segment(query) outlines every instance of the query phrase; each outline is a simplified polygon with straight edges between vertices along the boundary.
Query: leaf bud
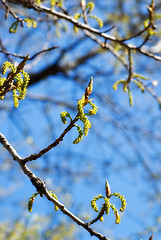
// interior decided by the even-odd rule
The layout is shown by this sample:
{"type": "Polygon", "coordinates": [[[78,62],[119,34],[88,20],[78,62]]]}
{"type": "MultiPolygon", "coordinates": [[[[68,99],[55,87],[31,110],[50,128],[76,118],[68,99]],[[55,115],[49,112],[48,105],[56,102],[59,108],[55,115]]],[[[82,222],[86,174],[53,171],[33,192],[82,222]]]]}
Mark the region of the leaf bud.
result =
{"type": "Polygon", "coordinates": [[[111,191],[110,186],[107,180],[105,180],[105,190],[107,198],[110,198],[111,194],[111,191]]]}

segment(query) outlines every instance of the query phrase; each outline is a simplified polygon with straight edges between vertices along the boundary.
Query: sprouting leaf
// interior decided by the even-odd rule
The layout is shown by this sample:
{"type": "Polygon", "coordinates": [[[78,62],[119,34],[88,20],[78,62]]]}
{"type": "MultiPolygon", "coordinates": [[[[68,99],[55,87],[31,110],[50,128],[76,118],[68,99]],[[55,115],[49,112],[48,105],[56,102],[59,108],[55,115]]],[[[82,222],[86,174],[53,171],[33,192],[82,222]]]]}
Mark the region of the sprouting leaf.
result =
{"type": "Polygon", "coordinates": [[[117,81],[116,81],[113,86],[113,89],[116,90],[117,90],[119,84],[125,84],[126,80],[122,79],[117,81]]]}
{"type": "MultiPolygon", "coordinates": [[[[77,13],[74,15],[74,19],[78,21],[78,20],[82,15],[79,13],[77,13]]],[[[77,33],[79,32],[78,27],[74,26],[74,30],[76,34],[77,33]]]]}
{"type": "MultiPolygon", "coordinates": [[[[55,193],[51,193],[53,192],[51,191],[48,192],[58,201],[58,198],[55,193]]],[[[57,211],[59,210],[59,207],[56,205],[55,204],[54,210],[57,211]]]]}
{"type": "Polygon", "coordinates": [[[9,29],[9,32],[12,33],[16,33],[18,27],[19,21],[15,21],[11,26],[9,29]]]}
{"type": "Polygon", "coordinates": [[[145,91],[143,84],[140,82],[136,80],[133,80],[133,82],[141,89],[142,93],[144,93],[144,89],[145,91]]]}
{"type": "Polygon", "coordinates": [[[57,0],[50,0],[51,8],[55,7],[54,6],[57,2],[57,0]]]}
{"type": "Polygon", "coordinates": [[[81,16],[81,14],[79,13],[75,13],[74,18],[76,20],[78,20],[81,16]]]}
{"type": "Polygon", "coordinates": [[[132,75],[132,79],[133,78],[144,80],[149,80],[151,79],[140,74],[136,74],[136,73],[132,75]]]}
{"type": "Polygon", "coordinates": [[[144,26],[146,29],[149,25],[149,19],[146,19],[144,22],[144,26]]]}
{"type": "Polygon", "coordinates": [[[62,0],[58,0],[57,2],[57,6],[60,7],[64,6],[63,5],[63,1],[62,0]]]}
{"type": "Polygon", "coordinates": [[[100,28],[104,27],[103,26],[103,22],[100,18],[93,15],[90,15],[88,16],[94,19],[98,22],[100,28]]]}
{"type": "Polygon", "coordinates": [[[37,27],[37,23],[34,19],[30,18],[26,18],[24,21],[27,23],[27,27],[30,28],[31,27],[36,28],[37,27]]]}
{"type": "Polygon", "coordinates": [[[133,98],[132,93],[129,87],[128,88],[129,101],[131,108],[133,105],[133,98]]]}
{"type": "Polygon", "coordinates": [[[85,9],[86,9],[87,11],[87,15],[88,14],[93,10],[95,6],[94,2],[88,2],[85,9]],[[87,9],[88,9],[89,10],[87,10],[87,9]]]}

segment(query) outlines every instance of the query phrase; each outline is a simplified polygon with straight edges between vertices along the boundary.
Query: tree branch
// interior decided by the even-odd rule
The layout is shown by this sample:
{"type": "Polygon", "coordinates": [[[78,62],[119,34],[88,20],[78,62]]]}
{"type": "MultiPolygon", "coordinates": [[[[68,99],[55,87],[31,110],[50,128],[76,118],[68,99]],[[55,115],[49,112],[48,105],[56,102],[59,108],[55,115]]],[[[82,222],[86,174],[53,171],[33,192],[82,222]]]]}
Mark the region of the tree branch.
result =
{"type": "MultiPolygon", "coordinates": [[[[48,52],[54,49],[58,48],[58,46],[53,46],[53,47],[46,49],[44,49],[36,53],[31,57],[28,58],[28,62],[30,60],[32,60],[39,55],[43,53],[48,52]]],[[[24,59],[25,56],[20,55],[15,53],[10,53],[3,49],[1,49],[0,52],[4,53],[4,54],[12,56],[17,57],[21,59],[24,59]]]]}
{"type": "MultiPolygon", "coordinates": [[[[2,133],[0,133],[0,141],[1,143],[8,152],[10,153],[14,160],[16,160],[20,165],[25,175],[27,175],[30,179],[30,180],[37,190],[40,195],[41,196],[45,195],[48,200],[52,202],[57,206],[58,206],[63,213],[69,217],[76,223],[81,226],[89,232],[91,236],[96,236],[98,239],[103,240],[110,240],[101,234],[95,231],[91,228],[90,228],[88,223],[86,223],[77,217],[73,214],[61,203],[52,196],[47,189],[44,182],[33,173],[26,165],[25,161],[23,161],[21,157],[18,155],[16,151],[11,145],[2,133]]],[[[72,122],[66,129],[71,128],[74,123],[77,119],[76,117],[72,122]]]]}
{"type": "Polygon", "coordinates": [[[16,151],[10,144],[2,133],[0,133],[0,141],[5,149],[10,153],[14,160],[20,162],[22,159],[17,153],[16,151]]]}
{"type": "Polygon", "coordinates": [[[78,119],[78,113],[76,116],[71,122],[61,135],[52,143],[48,146],[40,151],[39,153],[31,154],[30,156],[23,159],[22,162],[26,163],[27,162],[38,159],[39,158],[43,155],[49,151],[53,148],[57,146],[63,139],[66,134],[72,129],[76,121],[77,123],[78,119]]]}
{"type": "Polygon", "coordinates": [[[18,17],[12,9],[11,11],[11,9],[8,4],[7,4],[5,0],[1,0],[5,7],[7,12],[6,17],[6,19],[9,11],[13,17],[19,22],[20,22],[22,28],[23,26],[23,20],[18,17]]]}
{"type": "MultiPolygon", "coordinates": [[[[123,39],[118,39],[104,32],[99,31],[99,30],[88,25],[84,23],[80,22],[79,22],[69,15],[59,12],[55,10],[51,10],[51,9],[41,5],[42,6],[40,6],[36,4],[32,4],[31,3],[30,8],[32,8],[36,11],[41,12],[43,12],[50,15],[58,17],[59,19],[63,19],[71,23],[80,29],[85,30],[87,31],[103,38],[106,40],[109,40],[117,43],[127,49],[129,49],[134,50],[143,54],[158,61],[161,61],[161,57],[155,55],[145,51],[141,50],[140,47],[135,46],[137,45],[125,43],[123,39]]],[[[139,33],[135,36],[134,34],[134,37],[136,37],[140,34],[139,33]]],[[[141,32],[142,34],[142,31],[141,32]]]]}

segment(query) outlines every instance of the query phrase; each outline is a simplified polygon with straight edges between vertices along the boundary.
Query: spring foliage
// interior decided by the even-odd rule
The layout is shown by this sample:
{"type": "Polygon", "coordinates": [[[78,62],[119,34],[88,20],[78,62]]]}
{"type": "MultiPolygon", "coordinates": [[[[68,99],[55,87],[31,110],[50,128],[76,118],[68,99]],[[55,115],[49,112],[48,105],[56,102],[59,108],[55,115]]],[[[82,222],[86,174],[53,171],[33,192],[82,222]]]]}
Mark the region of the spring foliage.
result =
{"type": "Polygon", "coordinates": [[[30,79],[28,73],[24,70],[23,69],[28,59],[29,55],[27,55],[24,59],[17,67],[12,64],[12,63],[7,61],[3,64],[2,69],[2,75],[4,75],[4,77],[1,77],[0,80],[0,99],[4,101],[4,97],[8,92],[12,91],[13,93],[14,107],[17,108],[19,104],[19,100],[20,100],[24,99],[27,91],[27,87],[30,79]],[[9,72],[6,76],[6,74],[9,70],[9,72]]]}

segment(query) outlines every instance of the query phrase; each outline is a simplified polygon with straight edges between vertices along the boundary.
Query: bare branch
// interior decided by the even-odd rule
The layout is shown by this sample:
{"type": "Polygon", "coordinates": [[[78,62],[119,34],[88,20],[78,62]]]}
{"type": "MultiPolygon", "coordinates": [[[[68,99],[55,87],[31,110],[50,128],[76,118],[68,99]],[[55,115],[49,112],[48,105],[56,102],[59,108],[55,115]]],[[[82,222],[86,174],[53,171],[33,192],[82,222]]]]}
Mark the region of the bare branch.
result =
{"type": "Polygon", "coordinates": [[[14,160],[20,162],[22,159],[17,153],[16,151],[10,144],[2,133],[0,133],[0,141],[4,148],[10,153],[14,160]]]}
{"type": "MultiPolygon", "coordinates": [[[[32,60],[39,55],[43,53],[48,52],[54,49],[58,48],[58,46],[53,46],[53,47],[46,49],[44,49],[34,54],[32,57],[28,58],[28,60],[32,60]]],[[[5,53],[3,54],[9,55],[23,59],[25,56],[19,55],[14,53],[10,53],[5,50],[0,50],[0,52],[5,53]]]]}
{"type": "Polygon", "coordinates": [[[112,45],[106,42],[105,43],[103,42],[99,39],[93,34],[88,31],[84,30],[84,33],[94,41],[98,43],[103,49],[110,50],[113,55],[122,63],[127,70],[129,70],[128,64],[124,61],[126,60],[123,60],[118,52],[118,51],[115,50],[112,46],[112,45]]]}
{"type": "MultiPolygon", "coordinates": [[[[41,5],[42,6],[40,6],[36,4],[31,4],[30,7],[39,12],[44,12],[47,14],[58,17],[60,19],[64,19],[80,29],[85,30],[96,35],[101,37],[105,39],[105,40],[109,40],[117,43],[124,47],[124,48],[134,50],[143,54],[158,61],[161,61],[161,57],[159,57],[155,55],[145,51],[141,50],[139,46],[138,48],[136,45],[125,43],[123,39],[118,39],[104,32],[99,31],[99,30],[88,25],[84,23],[80,22],[79,22],[69,15],[59,12],[55,10],[51,10],[51,9],[41,5]]],[[[136,36],[138,36],[137,34],[136,36]]]]}
{"type": "Polygon", "coordinates": [[[11,13],[14,18],[19,22],[20,22],[22,27],[23,27],[23,20],[18,17],[12,9],[11,11],[11,9],[8,4],[7,4],[5,0],[1,0],[4,5],[5,5],[6,11],[11,13]]]}
{"type": "Polygon", "coordinates": [[[129,74],[127,82],[128,84],[131,80],[132,74],[132,60],[131,53],[131,49],[129,49],[128,52],[129,68],[128,67],[129,71],[129,74]]]}

